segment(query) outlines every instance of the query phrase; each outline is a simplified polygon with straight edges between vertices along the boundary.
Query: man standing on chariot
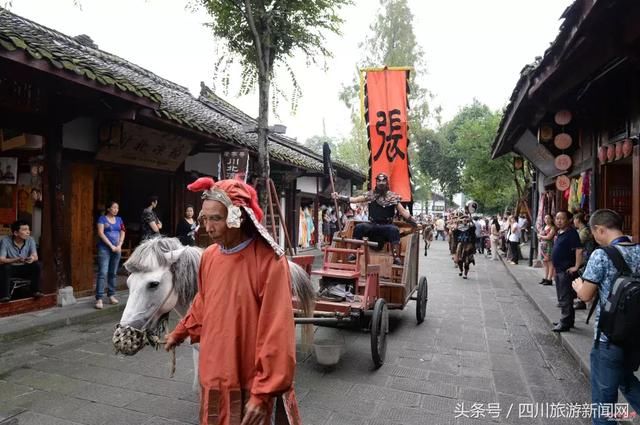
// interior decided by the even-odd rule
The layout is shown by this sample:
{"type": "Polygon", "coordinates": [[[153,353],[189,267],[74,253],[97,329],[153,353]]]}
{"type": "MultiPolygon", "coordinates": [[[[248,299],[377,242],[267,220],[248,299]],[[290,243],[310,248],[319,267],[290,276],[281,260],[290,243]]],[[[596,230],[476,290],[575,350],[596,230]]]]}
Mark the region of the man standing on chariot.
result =
{"type": "Polygon", "coordinates": [[[199,220],[215,244],[209,246],[203,254],[199,271],[198,292],[188,312],[166,339],[165,349],[170,350],[189,337],[192,343],[200,342],[199,380],[201,385],[200,398],[200,425],[238,425],[299,424],[300,420],[292,387],[295,368],[295,331],[292,310],[291,284],[288,263],[283,251],[273,240],[260,223],[263,213],[258,204],[255,189],[238,180],[223,180],[216,183],[211,178],[200,178],[187,187],[192,191],[203,191],[203,203],[199,220]]]}
{"type": "MultiPolygon", "coordinates": [[[[369,217],[370,223],[360,223],[355,226],[353,237],[360,240],[366,237],[375,242],[380,246],[386,242],[390,242],[392,249],[394,260],[394,264],[401,265],[402,263],[400,256],[400,233],[398,227],[393,224],[393,220],[396,212],[412,225],[417,227],[417,224],[409,212],[401,205],[401,197],[396,193],[389,190],[389,177],[384,173],[379,173],[376,178],[375,189],[357,197],[351,197],[344,195],[340,195],[334,192],[331,197],[350,203],[368,203],[369,217]]],[[[354,256],[350,261],[356,260],[354,256]]]]}

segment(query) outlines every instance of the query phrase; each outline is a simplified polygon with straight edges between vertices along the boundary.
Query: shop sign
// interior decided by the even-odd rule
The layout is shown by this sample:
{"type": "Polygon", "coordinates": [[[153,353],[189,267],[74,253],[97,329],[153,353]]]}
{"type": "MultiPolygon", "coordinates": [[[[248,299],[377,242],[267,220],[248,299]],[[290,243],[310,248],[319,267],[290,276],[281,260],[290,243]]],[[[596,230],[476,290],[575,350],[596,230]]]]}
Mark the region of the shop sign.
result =
{"type": "Polygon", "coordinates": [[[192,141],[176,135],[163,132],[147,127],[127,122],[110,124],[110,129],[100,129],[100,146],[95,159],[102,161],[168,171],[175,171],[185,160],[191,151],[193,146],[192,141]]]}
{"type": "Polygon", "coordinates": [[[246,183],[248,174],[249,164],[249,150],[237,150],[235,151],[230,151],[224,152],[221,158],[220,171],[221,169],[222,178],[227,179],[240,179],[246,183]]]}
{"type": "Polygon", "coordinates": [[[544,176],[553,177],[563,173],[562,170],[557,169],[554,164],[554,156],[545,146],[537,142],[535,137],[531,131],[528,130],[523,133],[514,146],[515,151],[524,157],[540,171],[544,176]]]}

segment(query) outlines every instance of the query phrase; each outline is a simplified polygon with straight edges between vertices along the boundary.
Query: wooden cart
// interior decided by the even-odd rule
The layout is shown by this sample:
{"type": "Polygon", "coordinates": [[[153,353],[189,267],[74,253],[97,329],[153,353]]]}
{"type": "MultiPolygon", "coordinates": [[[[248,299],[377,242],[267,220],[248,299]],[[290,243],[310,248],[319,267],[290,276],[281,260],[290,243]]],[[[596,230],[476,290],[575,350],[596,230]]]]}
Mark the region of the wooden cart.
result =
{"type": "MultiPolygon", "coordinates": [[[[404,222],[396,222],[401,234],[401,257],[404,265],[394,265],[392,252],[388,243],[378,250],[378,244],[365,240],[361,241],[351,238],[357,221],[349,221],[339,237],[335,237],[331,246],[324,248],[323,265],[321,269],[311,271],[312,275],[320,276],[320,294],[315,307],[314,317],[295,317],[296,324],[333,325],[349,325],[369,330],[371,335],[371,354],[375,366],[380,367],[384,362],[386,350],[386,336],[388,332],[388,309],[404,309],[409,300],[417,300],[416,319],[419,324],[424,321],[428,297],[428,286],[426,276],[421,276],[418,280],[419,245],[420,233],[404,222]],[[336,284],[354,296],[334,301],[321,294],[336,284]],[[355,261],[348,261],[349,255],[355,255],[355,261]]],[[[298,313],[296,300],[294,298],[294,313],[298,313]]]]}

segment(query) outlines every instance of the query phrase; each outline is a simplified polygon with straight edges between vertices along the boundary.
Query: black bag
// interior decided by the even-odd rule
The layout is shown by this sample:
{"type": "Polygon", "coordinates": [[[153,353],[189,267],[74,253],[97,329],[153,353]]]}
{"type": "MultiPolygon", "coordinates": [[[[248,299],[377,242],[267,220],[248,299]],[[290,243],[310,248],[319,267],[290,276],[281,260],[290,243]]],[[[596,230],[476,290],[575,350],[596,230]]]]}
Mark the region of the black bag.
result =
{"type": "MultiPolygon", "coordinates": [[[[601,247],[613,263],[619,273],[613,284],[606,302],[600,306],[600,316],[598,325],[596,343],[598,342],[600,333],[604,333],[610,342],[623,348],[627,351],[638,352],[640,348],[640,275],[632,272],[619,250],[614,246],[601,247]]],[[[587,319],[587,324],[595,307],[595,301],[587,319]]]]}

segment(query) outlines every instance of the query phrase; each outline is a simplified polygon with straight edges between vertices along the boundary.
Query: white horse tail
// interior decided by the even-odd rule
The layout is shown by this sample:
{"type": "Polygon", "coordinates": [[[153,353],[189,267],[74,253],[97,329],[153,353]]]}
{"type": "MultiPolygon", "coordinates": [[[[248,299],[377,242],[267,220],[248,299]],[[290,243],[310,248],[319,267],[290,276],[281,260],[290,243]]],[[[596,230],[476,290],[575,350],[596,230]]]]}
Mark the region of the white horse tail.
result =
{"type": "MultiPolygon", "coordinates": [[[[313,317],[315,306],[315,294],[312,283],[309,276],[301,266],[289,261],[290,274],[291,278],[292,292],[293,296],[298,300],[300,309],[304,317],[313,317]]],[[[313,344],[314,334],[314,328],[312,324],[302,325],[301,345],[304,352],[308,352],[313,344]]]]}

